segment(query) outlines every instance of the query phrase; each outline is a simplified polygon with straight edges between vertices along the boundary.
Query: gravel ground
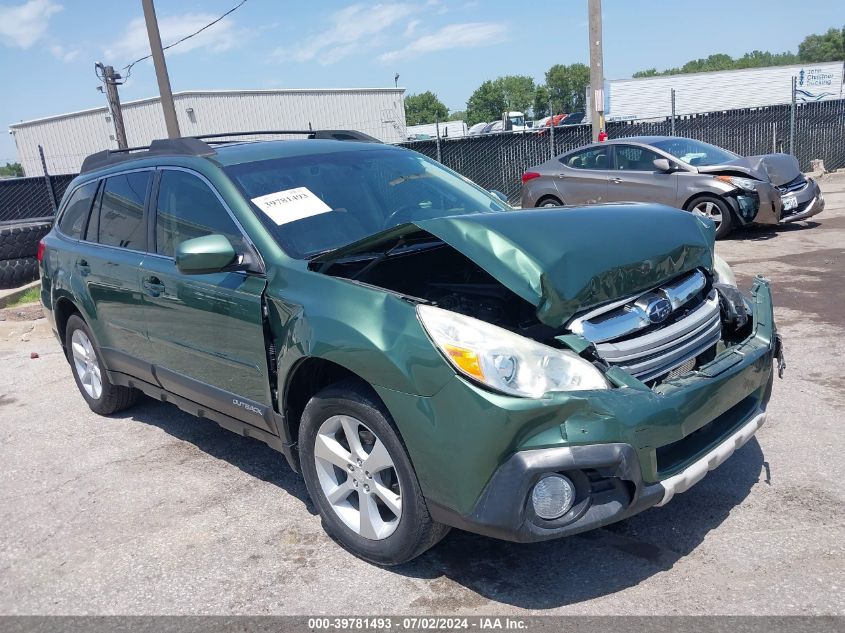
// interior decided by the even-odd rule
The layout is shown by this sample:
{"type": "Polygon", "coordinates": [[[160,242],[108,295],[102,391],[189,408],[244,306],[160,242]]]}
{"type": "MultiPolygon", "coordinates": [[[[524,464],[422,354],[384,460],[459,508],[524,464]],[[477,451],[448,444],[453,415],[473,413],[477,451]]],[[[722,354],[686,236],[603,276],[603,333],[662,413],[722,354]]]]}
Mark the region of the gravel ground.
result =
{"type": "Polygon", "coordinates": [[[789,365],[785,380],[776,382],[768,422],[751,442],[694,488],[665,506],[595,532],[543,544],[518,546],[454,530],[439,546],[411,564],[388,570],[366,564],[344,552],[323,533],[301,481],[270,448],[184,414],[170,405],[145,399],[135,409],[107,419],[93,415],[77,392],[68,367],[44,321],[0,323],[0,613],[5,614],[493,614],[845,614],[845,461],[841,428],[845,386],[845,309],[845,176],[829,176],[822,181],[829,207],[816,221],[778,228],[743,231],[717,246],[720,254],[733,264],[744,288],[756,272],[771,278],[789,365]]]}

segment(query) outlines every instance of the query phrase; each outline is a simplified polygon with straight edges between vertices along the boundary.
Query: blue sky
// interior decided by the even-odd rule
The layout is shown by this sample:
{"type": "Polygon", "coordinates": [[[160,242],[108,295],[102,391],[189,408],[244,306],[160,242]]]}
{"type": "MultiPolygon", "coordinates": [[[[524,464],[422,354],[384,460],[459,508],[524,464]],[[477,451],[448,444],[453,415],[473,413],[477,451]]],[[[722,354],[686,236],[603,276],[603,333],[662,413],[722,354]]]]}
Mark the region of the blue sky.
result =
{"type": "MultiPolygon", "coordinates": [[[[452,109],[463,109],[468,96],[484,80],[507,74],[528,74],[541,81],[546,68],[556,63],[588,62],[586,0],[559,0],[543,3],[497,0],[403,0],[396,2],[249,0],[239,10],[199,36],[167,52],[172,90],[258,88],[392,87],[394,73],[400,73],[399,84],[412,93],[431,89],[452,109]]],[[[92,67],[97,60],[120,68],[148,52],[140,0],[0,0],[0,124],[105,105],[92,67]]],[[[758,0],[693,2],[689,0],[603,0],[605,75],[608,79],[627,77],[639,69],[669,67],[716,52],[738,55],[751,50],[794,51],[805,35],[845,24],[845,6],[841,0],[758,0]]],[[[200,27],[236,5],[240,0],[155,0],[165,45],[200,27]]],[[[120,89],[124,101],[155,95],[158,91],[151,62],[137,64],[128,83],[120,89]]],[[[0,162],[13,159],[16,153],[10,134],[0,135],[0,162]]]]}

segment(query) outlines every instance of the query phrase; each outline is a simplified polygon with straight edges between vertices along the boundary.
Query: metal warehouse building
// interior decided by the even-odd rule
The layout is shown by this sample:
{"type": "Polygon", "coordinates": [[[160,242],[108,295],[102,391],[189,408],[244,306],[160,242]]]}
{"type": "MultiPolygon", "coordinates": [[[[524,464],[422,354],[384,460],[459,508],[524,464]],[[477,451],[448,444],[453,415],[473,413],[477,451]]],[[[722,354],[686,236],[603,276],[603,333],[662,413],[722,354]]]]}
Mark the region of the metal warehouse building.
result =
{"type": "Polygon", "coordinates": [[[792,98],[792,79],[796,79],[796,101],[803,103],[845,98],[843,90],[843,61],[818,63],[681,74],[606,81],[604,86],[605,114],[608,120],[648,119],[669,116],[672,110],[671,93],[675,89],[676,111],[679,115],[790,103],[792,98]]]}
{"type": "MultiPolygon", "coordinates": [[[[364,89],[187,91],[173,94],[181,135],[188,136],[224,132],[289,129],[353,129],[372,135],[385,142],[401,142],[406,138],[403,88],[364,89]]],[[[43,118],[9,125],[9,130],[15,139],[19,160],[27,176],[43,175],[37,146],[43,146],[49,174],[77,173],[86,155],[100,150],[117,148],[113,123],[108,108],[104,107],[43,118]]],[[[160,101],[158,97],[123,103],[122,109],[129,147],[148,145],[152,139],[167,137],[160,101]]]]}

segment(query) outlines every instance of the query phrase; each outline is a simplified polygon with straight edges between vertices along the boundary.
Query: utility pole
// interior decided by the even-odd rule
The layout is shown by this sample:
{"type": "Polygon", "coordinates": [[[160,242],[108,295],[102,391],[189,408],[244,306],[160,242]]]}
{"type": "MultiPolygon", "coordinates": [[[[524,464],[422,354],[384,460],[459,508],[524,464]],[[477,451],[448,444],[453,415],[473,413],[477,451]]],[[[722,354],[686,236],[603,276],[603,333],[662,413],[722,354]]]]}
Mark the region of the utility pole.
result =
{"type": "Polygon", "coordinates": [[[109,110],[114,124],[116,138],[119,149],[126,149],[128,145],[117,86],[123,83],[117,80],[122,79],[121,75],[115,72],[113,67],[109,65],[104,65],[98,62],[95,67],[101,77],[104,84],[107,97],[109,110]]]}
{"type": "Polygon", "coordinates": [[[599,133],[604,127],[604,89],[602,38],[601,0],[588,0],[590,75],[590,108],[592,127],[592,142],[598,141],[599,133]]]}
{"type": "Polygon", "coordinates": [[[167,132],[169,138],[179,138],[180,134],[173,98],[159,31],[153,0],[142,0],[143,8],[151,51],[156,73],[167,132]]]}

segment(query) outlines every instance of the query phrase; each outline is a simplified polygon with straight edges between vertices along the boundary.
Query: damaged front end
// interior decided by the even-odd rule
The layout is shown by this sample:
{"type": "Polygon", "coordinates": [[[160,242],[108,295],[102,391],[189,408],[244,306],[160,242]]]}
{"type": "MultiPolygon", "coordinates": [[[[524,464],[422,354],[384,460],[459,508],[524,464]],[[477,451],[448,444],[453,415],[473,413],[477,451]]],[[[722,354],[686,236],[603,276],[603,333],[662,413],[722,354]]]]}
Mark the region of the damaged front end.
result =
{"type": "Polygon", "coordinates": [[[713,255],[714,225],[698,216],[655,205],[609,205],[591,208],[452,217],[407,224],[311,261],[311,270],[396,294],[413,303],[426,336],[456,373],[437,393],[423,396],[380,387],[375,389],[405,435],[432,516],[440,522],[511,540],[541,540],[584,531],[663,503],[692,485],[749,439],[763,422],[771,388],[772,359],[782,359],[767,281],[756,278],[749,298],[739,292],[728,266],[713,255]],[[571,508],[552,520],[536,514],[531,500],[533,487],[548,477],[567,477],[574,489],[571,508]],[[436,451],[414,449],[417,445],[438,446],[436,451]]]}
{"type": "MultiPolygon", "coordinates": [[[[450,312],[470,317],[552,348],[566,350],[587,359],[619,385],[634,379],[651,387],[666,379],[690,372],[712,360],[719,352],[745,337],[749,326],[747,311],[739,305],[735,287],[719,278],[712,254],[713,243],[712,224],[689,214],[653,205],[609,205],[600,208],[463,216],[424,221],[403,226],[311,261],[312,270],[385,289],[450,312]],[[636,235],[648,235],[648,239],[631,239],[636,235]]],[[[478,380],[481,366],[473,373],[458,365],[465,375],[478,380]]],[[[514,360],[492,360],[510,365],[514,360]]]]}

